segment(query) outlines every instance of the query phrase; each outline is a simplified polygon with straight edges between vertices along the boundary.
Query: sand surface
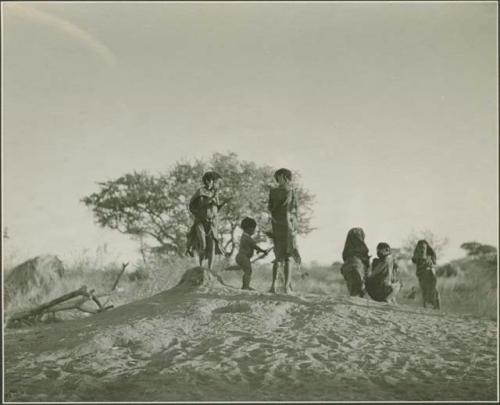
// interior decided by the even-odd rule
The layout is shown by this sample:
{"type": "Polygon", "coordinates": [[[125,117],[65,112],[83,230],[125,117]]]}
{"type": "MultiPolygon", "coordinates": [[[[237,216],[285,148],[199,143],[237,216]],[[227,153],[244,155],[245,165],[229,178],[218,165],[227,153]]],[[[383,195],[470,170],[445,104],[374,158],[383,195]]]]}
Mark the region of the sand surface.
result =
{"type": "Polygon", "coordinates": [[[293,296],[239,290],[222,285],[204,272],[197,281],[187,280],[180,286],[152,297],[83,319],[24,329],[7,330],[5,336],[5,401],[263,401],[418,400],[445,400],[460,401],[497,399],[496,353],[496,322],[448,315],[428,310],[381,304],[366,299],[315,295],[293,296]]]}

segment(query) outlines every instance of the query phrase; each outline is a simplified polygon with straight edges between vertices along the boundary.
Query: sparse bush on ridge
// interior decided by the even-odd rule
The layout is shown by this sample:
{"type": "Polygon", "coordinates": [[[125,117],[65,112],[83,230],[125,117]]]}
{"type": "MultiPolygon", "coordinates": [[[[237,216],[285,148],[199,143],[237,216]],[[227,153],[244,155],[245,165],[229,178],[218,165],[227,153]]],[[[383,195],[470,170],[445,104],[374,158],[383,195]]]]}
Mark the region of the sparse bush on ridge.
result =
{"type": "Polygon", "coordinates": [[[496,255],[497,251],[496,247],[490,245],[478,243],[480,242],[469,242],[463,243],[460,247],[466,251],[468,256],[474,256],[489,255],[493,254],[496,255]]]}
{"type": "MultiPolygon", "coordinates": [[[[104,293],[109,291],[121,270],[121,263],[111,263],[103,264],[99,257],[93,257],[87,254],[80,254],[77,258],[65,265],[65,276],[52,284],[50,289],[42,288],[33,288],[27,292],[15,291],[8,286],[4,286],[4,295],[8,297],[5,303],[4,313],[6,319],[11,313],[30,309],[75,290],[85,285],[90,289],[94,289],[99,293],[104,293]]],[[[150,296],[174,286],[180,278],[184,270],[195,265],[195,259],[172,258],[166,259],[157,258],[146,263],[140,262],[130,266],[132,271],[127,271],[122,276],[116,290],[108,303],[117,306],[150,296]]],[[[87,315],[78,311],[65,311],[57,314],[58,319],[70,319],[87,315]]],[[[104,297],[101,301],[105,302],[109,299],[104,297]]]]}
{"type": "MultiPolygon", "coordinates": [[[[496,319],[497,291],[496,275],[497,267],[496,255],[484,255],[477,257],[468,257],[450,262],[440,267],[442,272],[451,274],[457,269],[457,274],[450,277],[439,277],[438,282],[443,312],[465,314],[492,319],[496,319]]],[[[4,310],[7,319],[9,313],[29,309],[74,290],[84,285],[101,292],[109,291],[121,269],[120,263],[106,263],[88,255],[81,255],[65,266],[65,275],[49,292],[38,289],[33,289],[27,293],[11,296],[4,310]]],[[[197,265],[196,259],[191,258],[151,256],[147,263],[141,260],[131,264],[123,275],[109,305],[118,306],[151,296],[175,286],[187,269],[197,265]]],[[[300,294],[320,294],[336,296],[347,296],[347,290],[340,269],[342,263],[336,262],[329,266],[323,266],[317,263],[303,264],[300,273],[292,261],[294,290],[300,294]]],[[[398,297],[399,303],[421,308],[421,294],[419,290],[414,266],[410,265],[407,272],[400,273],[403,285],[402,290],[398,297]],[[418,289],[414,299],[405,298],[414,286],[418,289]]],[[[268,291],[271,281],[271,263],[256,262],[252,277],[252,286],[261,291],[268,291]]],[[[225,283],[237,288],[241,287],[242,275],[241,271],[222,271],[231,261],[224,258],[217,261],[214,268],[222,277],[225,283]]],[[[59,319],[69,319],[87,315],[74,311],[58,314],[59,319]]]]}
{"type": "Polygon", "coordinates": [[[448,263],[447,264],[440,266],[436,269],[436,276],[439,277],[454,277],[458,275],[461,271],[460,266],[459,268],[456,264],[448,263]]]}
{"type": "Polygon", "coordinates": [[[423,239],[427,241],[431,245],[433,249],[436,253],[439,259],[442,252],[448,244],[448,238],[436,235],[435,233],[428,229],[426,229],[418,232],[412,231],[402,244],[401,248],[397,249],[393,249],[396,259],[402,261],[406,260],[410,260],[413,255],[413,252],[418,241],[423,239]]]}
{"type": "MultiPolygon", "coordinates": [[[[82,202],[91,209],[96,221],[100,226],[109,228],[130,236],[139,241],[142,252],[183,256],[186,251],[186,235],[192,223],[192,217],[188,209],[189,201],[193,194],[201,185],[201,177],[206,170],[214,170],[222,176],[223,181],[220,193],[222,200],[228,200],[219,217],[219,228],[221,248],[230,254],[234,253],[237,243],[238,225],[243,217],[252,216],[260,226],[256,239],[264,239],[263,231],[268,225],[269,218],[266,207],[270,187],[273,183],[273,175],[275,168],[268,166],[259,166],[253,162],[241,160],[233,153],[224,154],[214,153],[209,160],[197,160],[193,162],[177,162],[167,173],[152,175],[145,172],[126,174],[114,180],[98,183],[99,190],[83,198],[82,202]]],[[[301,184],[299,173],[294,173],[294,185],[299,203],[298,222],[298,233],[304,235],[312,232],[311,220],[314,195],[301,184]]]]}

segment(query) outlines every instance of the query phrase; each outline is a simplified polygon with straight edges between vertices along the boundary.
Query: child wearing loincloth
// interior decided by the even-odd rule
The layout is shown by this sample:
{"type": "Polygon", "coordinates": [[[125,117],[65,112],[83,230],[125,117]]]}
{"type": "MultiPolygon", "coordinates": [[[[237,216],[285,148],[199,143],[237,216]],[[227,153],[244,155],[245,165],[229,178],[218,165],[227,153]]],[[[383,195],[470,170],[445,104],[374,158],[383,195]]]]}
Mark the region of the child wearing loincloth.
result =
{"type": "Polygon", "coordinates": [[[279,263],[284,263],[285,286],[284,289],[285,294],[291,290],[291,283],[292,275],[289,261],[290,257],[300,258],[298,251],[296,239],[298,224],[298,204],[295,190],[291,187],[292,175],[291,171],[285,168],[281,168],[275,172],[274,177],[279,187],[272,188],[269,195],[268,208],[271,214],[272,224],[272,232],[274,244],[274,251],[276,259],[273,265],[272,285],[270,291],[274,293],[279,263]]]}
{"type": "Polygon", "coordinates": [[[194,217],[194,222],[187,236],[187,253],[192,256],[194,250],[198,254],[200,266],[203,264],[203,260],[207,260],[209,269],[212,268],[213,259],[215,254],[222,254],[219,244],[217,221],[218,212],[228,201],[219,202],[219,191],[222,178],[217,172],[209,171],[203,175],[202,180],[203,186],[197,190],[190,200],[189,209],[194,217]]]}

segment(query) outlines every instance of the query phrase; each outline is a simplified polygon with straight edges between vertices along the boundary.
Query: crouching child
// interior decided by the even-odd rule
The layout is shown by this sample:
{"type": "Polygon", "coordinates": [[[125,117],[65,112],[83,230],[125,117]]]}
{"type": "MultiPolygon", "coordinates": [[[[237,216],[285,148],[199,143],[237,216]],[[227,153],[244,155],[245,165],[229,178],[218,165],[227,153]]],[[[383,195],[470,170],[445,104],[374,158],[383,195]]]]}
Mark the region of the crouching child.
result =
{"type": "Polygon", "coordinates": [[[398,266],[391,253],[391,247],[386,242],[382,242],[377,245],[377,256],[379,257],[373,259],[371,271],[365,280],[365,287],[369,296],[376,301],[388,302],[394,304],[396,303],[395,299],[401,287],[401,283],[398,277],[398,266]]]}

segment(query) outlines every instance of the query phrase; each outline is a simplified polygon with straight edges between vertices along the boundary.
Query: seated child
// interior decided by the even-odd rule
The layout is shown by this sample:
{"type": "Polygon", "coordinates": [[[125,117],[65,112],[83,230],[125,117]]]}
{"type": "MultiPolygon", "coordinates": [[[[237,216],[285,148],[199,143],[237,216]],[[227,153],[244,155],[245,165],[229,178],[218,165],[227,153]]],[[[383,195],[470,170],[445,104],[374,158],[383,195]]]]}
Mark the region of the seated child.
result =
{"type": "Polygon", "coordinates": [[[373,259],[371,273],[366,277],[365,284],[367,293],[373,300],[395,303],[395,297],[401,288],[401,284],[397,277],[398,267],[391,253],[391,247],[386,243],[382,242],[377,245],[377,258],[373,259]]]}
{"type": "Polygon", "coordinates": [[[242,269],[244,273],[243,276],[243,282],[242,289],[251,290],[250,285],[252,271],[251,258],[255,250],[262,253],[267,253],[268,251],[259,247],[252,237],[255,232],[257,225],[254,219],[247,217],[242,220],[240,227],[243,229],[243,233],[240,239],[239,250],[236,256],[236,262],[242,269]]]}
{"type": "Polygon", "coordinates": [[[365,234],[362,228],[351,228],[348,233],[342,254],[344,262],[340,270],[346,282],[350,297],[351,296],[356,296],[363,297],[365,294],[365,287],[363,281],[368,272],[370,258],[368,248],[365,243],[365,234]]]}

